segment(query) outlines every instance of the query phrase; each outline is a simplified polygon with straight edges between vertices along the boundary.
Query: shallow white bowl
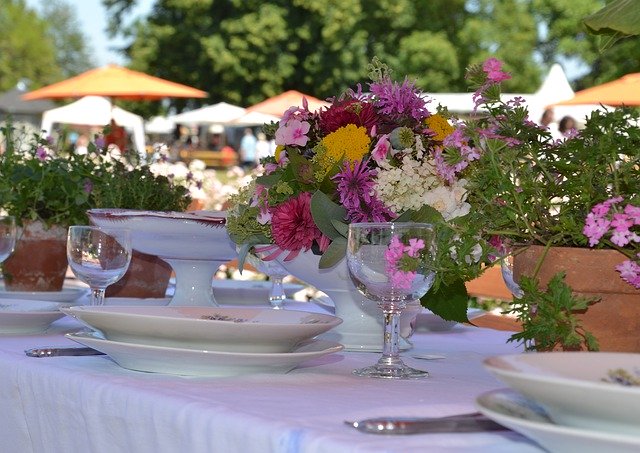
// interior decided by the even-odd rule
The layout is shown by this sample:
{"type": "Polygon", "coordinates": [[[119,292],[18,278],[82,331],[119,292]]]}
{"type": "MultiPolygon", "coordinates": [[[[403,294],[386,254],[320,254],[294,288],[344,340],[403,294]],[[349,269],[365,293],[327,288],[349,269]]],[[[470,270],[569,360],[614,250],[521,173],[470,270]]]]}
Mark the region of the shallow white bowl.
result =
{"type": "Polygon", "coordinates": [[[287,310],[274,310],[270,308],[202,307],[163,307],[105,306],[99,307],[79,307],[62,308],[63,312],[74,317],[86,325],[102,332],[107,339],[115,341],[181,348],[205,348],[209,350],[243,352],[271,352],[281,353],[290,351],[299,343],[326,331],[342,322],[339,318],[326,314],[287,310]]]}
{"type": "Polygon", "coordinates": [[[285,373],[305,362],[322,356],[340,351],[344,348],[338,343],[320,340],[309,340],[297,346],[293,351],[285,353],[244,353],[189,349],[144,345],[106,340],[97,333],[79,333],[65,335],[70,339],[103,352],[124,368],[141,371],[194,376],[227,376],[257,373],[285,373]]]}
{"type": "Polygon", "coordinates": [[[606,381],[609,372],[620,369],[638,377],[640,372],[640,354],[628,353],[584,352],[549,352],[499,356],[487,358],[484,362],[485,367],[501,380],[527,397],[542,405],[555,422],[568,426],[635,435],[640,435],[640,386],[626,386],[606,381]]]}
{"type": "Polygon", "coordinates": [[[501,389],[482,394],[478,397],[477,402],[478,409],[485,415],[495,421],[537,442],[550,452],[569,452],[592,453],[612,452],[621,453],[637,453],[640,449],[640,436],[634,436],[603,432],[597,430],[576,428],[564,426],[553,423],[543,409],[535,403],[510,389],[501,389]]]}
{"type": "Polygon", "coordinates": [[[63,287],[61,291],[9,291],[5,289],[4,284],[0,285],[0,299],[19,299],[36,300],[52,302],[71,303],[90,292],[88,288],[72,286],[63,287]]]}
{"type": "Polygon", "coordinates": [[[0,334],[22,334],[39,333],[45,331],[56,320],[65,315],[59,311],[60,303],[21,299],[6,299],[0,299],[0,334]]]}

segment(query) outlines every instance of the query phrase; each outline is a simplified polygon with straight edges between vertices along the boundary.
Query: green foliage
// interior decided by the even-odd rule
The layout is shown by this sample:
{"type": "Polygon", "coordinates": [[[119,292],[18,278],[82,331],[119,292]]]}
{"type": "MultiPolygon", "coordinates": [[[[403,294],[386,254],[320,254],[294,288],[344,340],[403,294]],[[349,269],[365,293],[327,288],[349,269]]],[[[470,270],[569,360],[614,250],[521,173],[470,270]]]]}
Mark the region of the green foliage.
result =
{"type": "Polygon", "coordinates": [[[185,211],[192,200],[186,187],[174,184],[167,176],[155,175],[147,165],[129,168],[123,162],[114,162],[109,170],[103,173],[102,177],[93,189],[93,203],[96,208],[116,208],[164,211],[185,211]]]}
{"type": "Polygon", "coordinates": [[[513,335],[508,341],[522,341],[528,350],[549,351],[559,348],[566,351],[576,351],[585,348],[590,351],[598,351],[598,342],[592,334],[584,330],[576,314],[585,312],[589,305],[598,302],[596,298],[592,299],[574,296],[569,286],[564,282],[565,274],[561,272],[555,275],[549,282],[546,290],[539,289],[539,282],[535,279],[524,275],[519,283],[525,295],[519,299],[515,299],[506,313],[516,315],[517,319],[522,323],[523,331],[513,335]]]}
{"type": "MultiPolygon", "coordinates": [[[[240,1],[230,0],[158,0],[148,18],[123,29],[121,25],[135,2],[131,0],[103,0],[110,14],[110,30],[131,39],[131,45],[126,50],[134,69],[150,72],[158,76],[199,87],[209,92],[211,100],[249,105],[293,88],[323,99],[340,92],[366,76],[366,64],[375,55],[396,69],[395,78],[399,80],[406,76],[417,81],[420,88],[427,92],[460,92],[466,89],[465,68],[492,55],[502,59],[514,73],[514,78],[505,85],[512,92],[531,92],[537,88],[546,67],[556,62],[570,60],[590,65],[597,56],[597,40],[580,27],[581,19],[604,5],[604,0],[433,0],[425,1],[403,0],[297,0],[240,1]]],[[[127,105],[129,109],[160,109],[157,103],[150,105],[127,105]]],[[[171,99],[172,106],[182,109],[191,101],[171,99]]],[[[595,66],[595,73],[604,70],[595,66]]]]}
{"type": "Polygon", "coordinates": [[[61,148],[65,141],[63,137],[56,143],[8,125],[1,129],[6,150],[0,156],[0,207],[16,218],[19,223],[26,220],[39,220],[48,225],[59,225],[63,226],[88,224],[86,210],[94,208],[117,208],[155,210],[185,210],[191,201],[188,190],[163,176],[154,175],[148,165],[132,166],[116,160],[91,143],[87,154],[65,154],[61,148]]]}

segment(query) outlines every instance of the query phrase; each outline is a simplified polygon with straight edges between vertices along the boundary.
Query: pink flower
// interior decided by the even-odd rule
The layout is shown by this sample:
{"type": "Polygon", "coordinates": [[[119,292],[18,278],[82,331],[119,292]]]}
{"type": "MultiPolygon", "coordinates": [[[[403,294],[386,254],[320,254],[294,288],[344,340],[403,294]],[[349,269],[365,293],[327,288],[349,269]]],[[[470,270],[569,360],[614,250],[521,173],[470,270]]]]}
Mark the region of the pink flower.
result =
{"type": "Polygon", "coordinates": [[[628,232],[629,228],[634,225],[634,221],[625,214],[621,213],[615,213],[612,218],[611,225],[616,231],[621,232],[628,232]]]}
{"type": "Polygon", "coordinates": [[[502,62],[495,58],[490,58],[485,61],[483,65],[483,69],[487,75],[488,81],[495,83],[499,83],[512,77],[509,74],[503,71],[502,70],[502,62]]]}
{"type": "Polygon", "coordinates": [[[640,289],[640,265],[636,262],[629,260],[627,260],[616,266],[616,270],[620,273],[621,278],[635,287],[640,289]]]}
{"type": "Polygon", "coordinates": [[[391,146],[388,137],[390,136],[387,134],[385,134],[380,137],[372,152],[372,156],[375,161],[379,163],[385,160],[391,148],[391,146]]]}
{"type": "Polygon", "coordinates": [[[610,222],[602,217],[597,217],[593,212],[588,214],[585,225],[583,229],[583,234],[589,238],[589,244],[591,247],[595,246],[609,229],[610,222]]]}
{"type": "Polygon", "coordinates": [[[409,240],[409,245],[405,246],[404,250],[408,253],[408,255],[412,257],[416,257],[418,254],[420,250],[424,249],[425,245],[424,241],[421,239],[412,238],[410,239],[409,240]]]}
{"type": "Polygon", "coordinates": [[[385,258],[388,264],[392,263],[395,267],[396,262],[401,258],[404,252],[404,246],[397,236],[393,236],[385,253],[385,258]]]}
{"type": "Polygon", "coordinates": [[[284,202],[271,209],[271,221],[272,235],[275,243],[280,249],[290,251],[295,253],[289,255],[288,259],[293,259],[302,250],[308,250],[312,247],[314,240],[321,239],[322,234],[315,224],[312,217],[310,207],[311,194],[307,192],[303,193],[284,202]]]}
{"type": "Polygon", "coordinates": [[[310,125],[308,122],[295,119],[291,119],[280,126],[276,132],[275,137],[275,141],[276,145],[290,145],[305,146],[309,140],[306,134],[310,131],[310,125]]]}
{"type": "Polygon", "coordinates": [[[640,207],[637,207],[630,204],[627,204],[624,209],[624,213],[628,215],[630,219],[632,219],[635,225],[640,225],[640,207]]]}

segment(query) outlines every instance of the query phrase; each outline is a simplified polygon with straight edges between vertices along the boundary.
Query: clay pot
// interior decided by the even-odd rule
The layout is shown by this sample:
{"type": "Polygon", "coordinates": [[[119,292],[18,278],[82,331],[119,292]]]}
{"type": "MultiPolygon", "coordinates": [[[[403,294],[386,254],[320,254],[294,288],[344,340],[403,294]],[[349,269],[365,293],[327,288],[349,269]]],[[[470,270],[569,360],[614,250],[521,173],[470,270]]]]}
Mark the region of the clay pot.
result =
{"type": "MultiPolygon", "coordinates": [[[[614,266],[628,259],[622,254],[614,250],[598,250],[582,248],[560,247],[552,247],[548,251],[537,277],[543,287],[559,271],[567,272],[565,282],[572,288],[575,294],[585,297],[599,297],[601,301],[590,306],[586,313],[577,315],[585,329],[596,336],[602,351],[640,352],[640,291],[620,278],[614,266]]],[[[514,256],[513,267],[514,278],[517,282],[522,274],[531,276],[544,250],[543,246],[530,246],[514,256]]]]}
{"type": "Polygon", "coordinates": [[[66,254],[66,247],[67,229],[60,226],[53,226],[47,229],[43,222],[25,222],[23,227],[18,228],[16,246],[14,251],[3,264],[2,271],[5,282],[5,286],[8,291],[58,291],[62,290],[68,264],[66,254]]]}
{"type": "Polygon", "coordinates": [[[164,298],[172,272],[172,268],[168,263],[156,256],[146,254],[133,250],[131,262],[124,276],[118,281],[106,288],[105,297],[157,298],[164,298]]]}

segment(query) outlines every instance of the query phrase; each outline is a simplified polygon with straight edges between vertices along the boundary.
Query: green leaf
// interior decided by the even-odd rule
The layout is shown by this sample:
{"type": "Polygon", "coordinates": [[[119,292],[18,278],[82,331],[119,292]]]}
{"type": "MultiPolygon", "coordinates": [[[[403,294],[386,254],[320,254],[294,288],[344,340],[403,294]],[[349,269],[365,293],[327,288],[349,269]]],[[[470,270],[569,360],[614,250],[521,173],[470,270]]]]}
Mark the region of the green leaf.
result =
{"type": "Polygon", "coordinates": [[[467,311],[469,298],[464,282],[461,280],[457,280],[452,283],[447,285],[442,285],[436,290],[429,291],[426,295],[421,298],[421,304],[445,320],[461,322],[469,322],[467,315],[467,311]]]}
{"type": "Polygon", "coordinates": [[[347,242],[345,238],[339,236],[333,240],[331,244],[323,254],[319,262],[319,268],[324,269],[331,268],[337,264],[345,257],[346,251],[347,242]]]}
{"type": "Polygon", "coordinates": [[[273,186],[279,182],[282,178],[282,172],[275,172],[268,175],[263,175],[256,178],[257,183],[266,187],[269,188],[273,186]]]}
{"type": "Polygon", "coordinates": [[[349,227],[347,223],[334,219],[332,219],[331,222],[333,226],[338,232],[339,233],[346,238],[348,235],[349,227]]]}
{"type": "Polygon", "coordinates": [[[333,240],[343,236],[336,228],[333,224],[332,220],[343,221],[346,215],[346,209],[332,201],[326,194],[321,191],[316,191],[311,198],[311,212],[314,221],[322,233],[333,240]]]}

